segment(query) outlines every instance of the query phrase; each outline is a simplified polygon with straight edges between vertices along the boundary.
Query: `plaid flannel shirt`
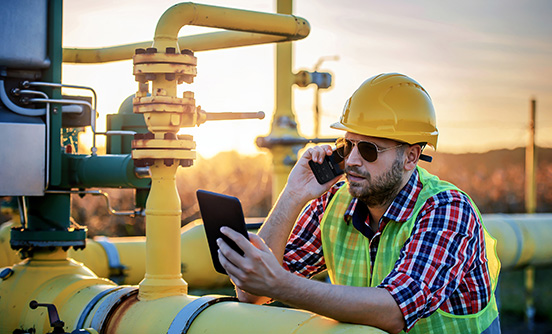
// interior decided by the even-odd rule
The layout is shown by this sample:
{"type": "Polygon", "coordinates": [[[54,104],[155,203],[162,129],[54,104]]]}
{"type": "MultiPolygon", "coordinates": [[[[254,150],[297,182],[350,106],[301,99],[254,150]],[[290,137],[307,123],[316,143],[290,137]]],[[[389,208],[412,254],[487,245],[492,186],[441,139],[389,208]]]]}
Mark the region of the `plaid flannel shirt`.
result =
{"type": "MultiPolygon", "coordinates": [[[[419,214],[411,235],[404,245],[400,257],[391,273],[384,279],[378,287],[387,289],[396,301],[404,316],[407,330],[411,329],[418,319],[429,316],[438,309],[457,315],[474,314],[483,309],[488,303],[491,293],[491,284],[486,264],[484,236],[482,225],[468,198],[461,192],[450,190],[438,194],[428,199],[419,214]]],[[[345,182],[339,182],[318,199],[314,200],[304,209],[295,226],[286,247],[283,266],[289,271],[305,277],[310,277],[326,269],[322,248],[319,224],[330,200],[340,187],[345,186],[345,182]]],[[[351,223],[370,240],[370,261],[374,262],[381,234],[386,224],[391,220],[403,223],[410,218],[422,186],[416,170],[407,184],[399,193],[381,219],[378,230],[374,232],[369,226],[370,219],[366,205],[354,198],[343,216],[346,222],[351,223]]]]}

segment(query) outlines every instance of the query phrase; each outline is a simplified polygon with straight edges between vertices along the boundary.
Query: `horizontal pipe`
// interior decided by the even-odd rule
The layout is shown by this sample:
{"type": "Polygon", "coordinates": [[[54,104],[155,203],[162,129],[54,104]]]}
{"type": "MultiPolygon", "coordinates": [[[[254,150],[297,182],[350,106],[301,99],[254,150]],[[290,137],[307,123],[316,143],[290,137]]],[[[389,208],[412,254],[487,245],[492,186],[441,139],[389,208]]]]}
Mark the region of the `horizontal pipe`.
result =
{"type": "Polygon", "coordinates": [[[149,187],[150,179],[140,178],[136,175],[133,161],[130,154],[117,155],[113,154],[99,156],[95,155],[63,154],[63,161],[67,163],[68,170],[67,179],[63,181],[63,185],[78,188],[103,187],[118,187],[145,188],[149,187]]]}
{"type": "MultiPolygon", "coordinates": [[[[156,29],[155,38],[161,40],[165,39],[176,42],[180,49],[190,49],[196,52],[270,43],[291,41],[305,38],[310,33],[310,26],[305,19],[290,15],[273,14],[204,5],[189,3],[182,3],[169,8],[160,19],[156,29]],[[184,25],[193,25],[234,30],[186,36],[176,38],[179,31],[184,25]]],[[[132,59],[136,49],[156,46],[153,40],[123,45],[100,48],[63,48],[63,63],[102,63],[132,59]]]]}
{"type": "MultiPolygon", "coordinates": [[[[190,49],[196,52],[216,50],[237,47],[270,43],[291,41],[292,38],[284,36],[277,36],[264,34],[233,31],[223,31],[210,33],[178,37],[178,44],[181,49],[190,49]]],[[[153,41],[145,41],[130,44],[98,48],[63,48],[63,63],[70,63],[80,64],[91,63],[104,63],[118,61],[131,60],[137,48],[148,48],[153,45],[153,41]]]]}
{"type": "Polygon", "coordinates": [[[182,294],[145,301],[137,298],[137,286],[118,286],[112,282],[99,278],[87,268],[76,262],[65,257],[66,253],[59,249],[53,252],[37,253],[33,259],[16,265],[12,268],[0,268],[2,272],[9,269],[10,275],[0,280],[0,333],[11,333],[16,331],[41,333],[52,332],[48,314],[44,308],[34,309],[29,308],[29,301],[34,300],[42,304],[50,304],[55,306],[65,332],[71,332],[78,329],[92,328],[99,333],[296,333],[384,333],[372,327],[343,323],[306,311],[287,308],[262,306],[236,302],[229,298],[198,297],[182,294]]]}
{"type": "Polygon", "coordinates": [[[174,46],[177,41],[177,36],[181,28],[186,25],[190,25],[217,28],[229,30],[289,37],[293,40],[301,39],[307,37],[310,31],[310,25],[305,19],[291,15],[275,14],[251,11],[222,7],[212,6],[188,2],[174,5],[165,11],[160,18],[156,27],[153,46],[161,49],[174,46]]]}
{"type": "Polygon", "coordinates": [[[537,266],[552,265],[552,230],[552,214],[546,213],[542,214],[486,214],[482,216],[485,225],[488,231],[497,241],[497,251],[503,270],[508,270],[522,268],[530,265],[537,266]]]}
{"type": "MultiPolygon", "coordinates": [[[[82,262],[99,276],[113,278],[111,275],[118,275],[122,273],[124,276],[115,278],[120,284],[138,284],[143,278],[145,273],[146,237],[121,237],[119,238],[105,238],[103,242],[111,242],[118,254],[120,262],[124,267],[122,271],[115,268],[110,268],[109,260],[105,249],[96,240],[87,240],[87,247],[82,251],[69,250],[69,256],[80,262],[82,262]]],[[[230,284],[227,276],[217,273],[213,268],[203,226],[198,220],[187,225],[181,229],[181,261],[182,275],[190,288],[199,289],[217,288],[230,284]]]]}
{"type": "Polygon", "coordinates": [[[25,332],[44,333],[51,332],[51,327],[48,318],[48,312],[43,309],[32,310],[29,306],[29,302],[34,299],[40,303],[49,303],[55,305],[61,320],[65,322],[65,330],[73,326],[88,303],[96,296],[104,291],[113,289],[118,287],[112,282],[98,277],[87,268],[71,259],[66,259],[66,253],[59,248],[55,251],[36,252],[32,260],[28,259],[10,268],[12,272],[9,277],[0,281],[0,333],[12,333],[20,329],[25,332]]]}
{"type": "MultiPolygon", "coordinates": [[[[552,265],[552,232],[552,214],[483,214],[483,221],[490,234],[497,240],[497,253],[501,262],[502,270],[515,270],[529,265],[540,266],[548,266],[552,265]]],[[[181,229],[181,251],[183,278],[189,283],[190,288],[214,288],[227,285],[228,281],[227,277],[216,273],[212,266],[203,226],[199,220],[187,225],[181,229]]],[[[120,283],[131,284],[138,284],[145,274],[145,237],[122,237],[120,238],[107,238],[117,249],[121,264],[126,267],[123,271],[125,275],[124,280],[120,283]]],[[[92,240],[87,240],[87,247],[83,250],[75,251],[70,249],[69,256],[86,264],[90,269],[101,277],[108,277],[113,271],[110,267],[106,253],[100,244],[92,240]]],[[[12,265],[20,261],[15,251],[11,250],[9,243],[11,226],[18,224],[6,223],[0,227],[0,267],[12,265]]]]}
{"type": "MultiPolygon", "coordinates": [[[[512,270],[522,268],[528,265],[543,266],[548,266],[552,264],[552,244],[548,241],[552,239],[552,214],[537,214],[533,215],[515,214],[484,214],[483,218],[485,226],[491,235],[497,239],[497,252],[501,262],[503,270],[512,270]]],[[[181,239],[181,250],[183,277],[189,284],[191,288],[215,288],[228,284],[228,279],[224,276],[216,273],[212,266],[202,224],[196,221],[182,228],[181,239]]],[[[121,238],[107,238],[117,249],[121,264],[126,268],[122,271],[126,274],[122,283],[129,284],[137,284],[143,277],[145,270],[145,237],[123,237],[121,238]]],[[[104,249],[101,245],[93,240],[87,240],[87,249],[80,251],[70,250],[70,256],[85,264],[101,277],[109,277],[113,272],[104,249]]],[[[0,266],[7,266],[15,264],[20,260],[15,251],[11,250],[9,244],[11,223],[5,223],[0,229],[0,237],[3,241],[0,245],[0,266]]]]}

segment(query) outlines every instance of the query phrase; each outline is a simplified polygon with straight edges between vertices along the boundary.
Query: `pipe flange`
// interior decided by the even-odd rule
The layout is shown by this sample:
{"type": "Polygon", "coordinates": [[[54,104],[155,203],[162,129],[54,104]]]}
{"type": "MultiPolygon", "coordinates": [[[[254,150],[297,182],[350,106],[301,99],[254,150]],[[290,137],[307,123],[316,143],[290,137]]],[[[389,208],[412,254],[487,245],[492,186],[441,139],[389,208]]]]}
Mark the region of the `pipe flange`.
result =
{"type": "Polygon", "coordinates": [[[135,97],[133,100],[133,113],[140,113],[163,112],[188,113],[196,113],[195,99],[193,97],[187,97],[179,98],[171,96],[165,96],[163,92],[156,92],[161,94],[151,96],[135,97]]]}
{"type": "Polygon", "coordinates": [[[183,159],[187,159],[196,160],[196,151],[175,149],[134,149],[132,152],[132,159],[137,160],[157,160],[176,159],[180,160],[183,159]]]}
{"type": "Polygon", "coordinates": [[[194,78],[197,74],[197,58],[188,50],[184,50],[183,53],[176,53],[174,48],[167,48],[166,53],[158,53],[156,48],[150,48],[146,49],[137,49],[136,53],[133,57],[133,71],[136,81],[143,83],[157,79],[157,75],[164,75],[166,80],[176,80],[179,84],[184,82],[188,83],[192,83],[194,78]]]}

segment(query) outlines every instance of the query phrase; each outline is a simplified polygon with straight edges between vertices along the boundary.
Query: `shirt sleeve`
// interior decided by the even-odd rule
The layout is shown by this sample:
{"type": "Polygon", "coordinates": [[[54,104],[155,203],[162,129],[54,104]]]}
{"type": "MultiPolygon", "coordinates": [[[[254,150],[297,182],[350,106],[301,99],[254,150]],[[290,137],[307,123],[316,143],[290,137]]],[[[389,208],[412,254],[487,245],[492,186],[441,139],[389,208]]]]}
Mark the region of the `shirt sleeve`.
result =
{"type": "Polygon", "coordinates": [[[440,307],[452,294],[456,290],[477,257],[477,253],[485,251],[481,248],[481,224],[475,212],[466,196],[456,191],[448,191],[436,195],[427,201],[418,218],[410,237],[404,244],[399,258],[390,274],[385,278],[379,286],[388,290],[396,301],[405,318],[407,331],[411,329],[420,318],[428,317],[440,307]]]}
{"type": "Polygon", "coordinates": [[[323,254],[321,238],[320,223],[325,209],[331,198],[343,183],[341,182],[332,187],[330,190],[320,197],[310,202],[305,208],[299,217],[293,229],[285,249],[283,260],[283,266],[289,271],[298,275],[309,278],[318,273],[324,271],[326,267],[323,254]]]}

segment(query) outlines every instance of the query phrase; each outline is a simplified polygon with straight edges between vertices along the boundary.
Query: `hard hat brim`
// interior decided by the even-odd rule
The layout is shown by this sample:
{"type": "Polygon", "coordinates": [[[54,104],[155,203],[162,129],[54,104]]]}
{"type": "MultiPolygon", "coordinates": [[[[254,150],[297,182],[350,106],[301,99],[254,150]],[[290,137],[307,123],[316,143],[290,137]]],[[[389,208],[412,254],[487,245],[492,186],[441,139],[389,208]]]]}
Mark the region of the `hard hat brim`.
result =
{"type": "Polygon", "coordinates": [[[419,133],[421,132],[411,133],[393,131],[391,132],[372,129],[371,131],[362,126],[356,127],[352,125],[345,125],[340,122],[337,122],[330,125],[332,129],[342,130],[356,134],[373,137],[395,140],[399,142],[405,142],[409,144],[426,143],[430,146],[436,149],[437,145],[438,131],[430,132],[432,133],[427,132],[419,133]]]}

